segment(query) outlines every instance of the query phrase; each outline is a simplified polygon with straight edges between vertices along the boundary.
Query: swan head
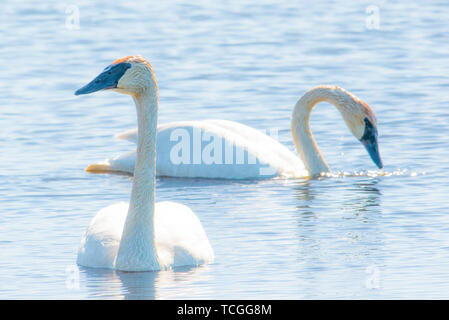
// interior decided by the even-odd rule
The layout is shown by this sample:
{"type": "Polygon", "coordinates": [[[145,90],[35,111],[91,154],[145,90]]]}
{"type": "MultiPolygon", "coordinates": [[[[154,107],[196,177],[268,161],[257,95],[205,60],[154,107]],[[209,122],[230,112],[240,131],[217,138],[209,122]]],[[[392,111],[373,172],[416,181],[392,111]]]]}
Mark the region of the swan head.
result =
{"type": "Polygon", "coordinates": [[[367,103],[341,88],[336,87],[336,91],[342,95],[338,99],[340,106],[340,110],[348,127],[353,134],[363,145],[373,161],[379,169],[383,169],[383,163],[380,156],[378,141],[378,137],[377,120],[374,112],[367,103]]]}
{"type": "Polygon", "coordinates": [[[148,90],[155,90],[157,86],[153,70],[149,62],[142,57],[138,55],[136,56],[129,56],[116,60],[108,66],[94,79],[86,85],[75,92],[75,95],[87,94],[103,90],[111,90],[125,94],[136,96],[148,90]]]}

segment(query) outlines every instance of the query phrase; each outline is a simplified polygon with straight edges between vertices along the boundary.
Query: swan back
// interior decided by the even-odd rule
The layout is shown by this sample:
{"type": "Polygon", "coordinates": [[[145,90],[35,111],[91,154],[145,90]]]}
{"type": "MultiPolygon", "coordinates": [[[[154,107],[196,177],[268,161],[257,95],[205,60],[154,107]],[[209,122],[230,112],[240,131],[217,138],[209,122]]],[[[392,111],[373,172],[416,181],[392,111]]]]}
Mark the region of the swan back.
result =
{"type": "Polygon", "coordinates": [[[237,122],[222,120],[207,120],[203,121],[186,121],[174,122],[158,126],[157,173],[162,176],[193,177],[228,179],[270,178],[281,175],[285,177],[290,176],[304,176],[304,166],[298,157],[291,151],[273,138],[257,130],[237,122]]]}
{"type": "Polygon", "coordinates": [[[120,202],[109,206],[102,209],[95,215],[82,238],[78,251],[77,264],[88,267],[103,268],[113,268],[119,245],[128,209],[128,204],[124,202],[120,202]]]}

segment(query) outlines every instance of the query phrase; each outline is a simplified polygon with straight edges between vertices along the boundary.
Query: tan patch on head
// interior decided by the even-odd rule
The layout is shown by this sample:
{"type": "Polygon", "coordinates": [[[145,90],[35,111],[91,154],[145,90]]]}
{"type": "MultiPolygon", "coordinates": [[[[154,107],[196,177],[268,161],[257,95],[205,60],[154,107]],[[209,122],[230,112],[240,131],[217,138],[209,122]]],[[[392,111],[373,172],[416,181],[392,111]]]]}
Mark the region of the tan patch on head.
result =
{"type": "Polygon", "coordinates": [[[127,57],[120,58],[115,60],[112,64],[117,64],[126,62],[130,62],[128,61],[134,57],[132,56],[125,56],[127,57]]]}
{"type": "Polygon", "coordinates": [[[143,66],[146,66],[149,70],[151,74],[151,76],[157,91],[157,82],[154,73],[154,71],[150,63],[144,58],[140,55],[131,55],[133,56],[128,56],[121,58],[115,60],[112,64],[127,63],[135,64],[143,66]]]}
{"type": "Polygon", "coordinates": [[[374,112],[370,106],[364,101],[353,94],[342,88],[340,88],[341,90],[345,92],[357,103],[362,107],[361,110],[362,114],[361,117],[366,117],[374,124],[378,123],[374,112]]]}
{"type": "Polygon", "coordinates": [[[371,107],[365,102],[362,100],[359,101],[364,108],[363,110],[367,118],[371,120],[375,124],[377,124],[377,119],[375,114],[371,107]]]}
{"type": "Polygon", "coordinates": [[[140,55],[134,55],[132,56],[128,56],[121,58],[115,60],[112,64],[127,63],[140,63],[144,64],[152,70],[152,67],[150,63],[144,58],[140,55]]]}
{"type": "Polygon", "coordinates": [[[369,120],[376,127],[377,121],[374,112],[368,104],[364,101],[353,94],[344,89],[340,87],[336,87],[335,90],[338,92],[342,93],[340,102],[343,110],[342,114],[348,126],[356,138],[360,138],[363,134],[365,126],[365,118],[369,120]]]}

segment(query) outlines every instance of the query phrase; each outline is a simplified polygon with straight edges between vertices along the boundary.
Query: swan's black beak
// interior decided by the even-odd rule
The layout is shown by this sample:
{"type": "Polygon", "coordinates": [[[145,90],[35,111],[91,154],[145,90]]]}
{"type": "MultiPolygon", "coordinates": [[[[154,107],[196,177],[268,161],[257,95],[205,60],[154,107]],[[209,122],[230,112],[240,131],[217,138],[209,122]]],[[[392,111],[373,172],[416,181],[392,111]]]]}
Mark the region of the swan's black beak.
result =
{"type": "Polygon", "coordinates": [[[86,85],[75,92],[75,95],[87,94],[102,90],[116,88],[118,83],[120,79],[125,73],[127,69],[131,68],[131,63],[119,63],[117,64],[112,64],[104,69],[102,73],[97,76],[96,78],[86,85]]]}
{"type": "Polygon", "coordinates": [[[360,140],[368,152],[371,158],[378,168],[381,169],[383,168],[383,164],[380,156],[378,144],[378,135],[377,128],[365,117],[365,129],[364,134],[360,140]]]}

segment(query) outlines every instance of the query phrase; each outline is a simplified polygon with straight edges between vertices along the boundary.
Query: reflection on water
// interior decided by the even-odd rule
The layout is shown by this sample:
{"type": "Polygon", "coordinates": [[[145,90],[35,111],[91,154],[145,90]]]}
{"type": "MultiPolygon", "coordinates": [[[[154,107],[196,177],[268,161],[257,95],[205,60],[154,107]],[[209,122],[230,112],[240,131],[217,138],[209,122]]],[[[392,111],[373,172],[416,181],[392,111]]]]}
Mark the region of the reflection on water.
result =
{"type": "Polygon", "coordinates": [[[378,178],[371,178],[365,177],[361,179],[347,178],[337,182],[333,179],[332,183],[324,186],[316,180],[308,180],[298,181],[295,187],[297,203],[297,227],[296,232],[298,241],[297,258],[300,278],[306,290],[317,292],[317,296],[324,295],[335,295],[341,297],[345,297],[347,293],[344,287],[345,282],[358,282],[358,286],[351,289],[352,294],[366,294],[371,290],[364,285],[367,280],[364,270],[375,268],[382,263],[377,256],[384,248],[380,232],[381,204],[382,195],[378,187],[378,178]],[[351,268],[355,269],[353,274],[345,272],[345,268],[351,268]],[[336,282],[334,277],[338,274],[339,278],[336,282]],[[315,283],[312,288],[309,283],[315,283]],[[324,212],[323,207],[329,208],[324,212]]]}
{"type": "Polygon", "coordinates": [[[199,280],[206,281],[202,276],[208,268],[207,266],[202,266],[197,268],[187,267],[179,267],[172,270],[167,270],[151,272],[127,272],[103,269],[80,267],[80,272],[88,292],[88,297],[96,299],[156,299],[160,298],[164,299],[164,291],[171,298],[176,298],[176,292],[169,292],[177,288],[187,286],[199,280]]]}
{"type": "Polygon", "coordinates": [[[345,201],[344,206],[351,210],[352,207],[357,214],[368,213],[380,213],[380,204],[381,192],[376,186],[378,183],[378,179],[376,178],[366,182],[354,183],[354,189],[350,189],[356,196],[352,199],[345,201]]]}
{"type": "MultiPolygon", "coordinates": [[[[381,191],[376,187],[379,181],[378,178],[367,178],[363,181],[360,181],[351,179],[345,183],[343,193],[341,193],[339,186],[332,185],[331,188],[333,188],[341,200],[341,210],[347,212],[354,212],[354,214],[359,214],[367,211],[372,212],[374,207],[380,207],[380,201],[381,191]]],[[[295,187],[296,193],[296,197],[299,203],[295,206],[301,214],[313,215],[311,208],[316,195],[319,195],[323,193],[323,185],[317,185],[314,180],[307,179],[298,180],[295,187]]],[[[332,193],[332,189],[330,190],[326,190],[332,193]]]]}

